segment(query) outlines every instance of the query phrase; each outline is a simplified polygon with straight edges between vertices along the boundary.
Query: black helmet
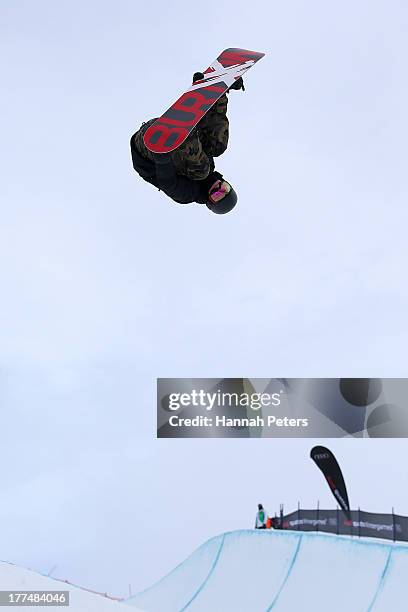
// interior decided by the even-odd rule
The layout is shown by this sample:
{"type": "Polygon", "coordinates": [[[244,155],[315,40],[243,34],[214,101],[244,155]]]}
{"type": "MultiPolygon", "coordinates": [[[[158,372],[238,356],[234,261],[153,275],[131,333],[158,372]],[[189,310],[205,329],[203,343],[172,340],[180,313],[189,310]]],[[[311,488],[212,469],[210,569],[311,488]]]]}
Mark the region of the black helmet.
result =
{"type": "Polygon", "coordinates": [[[230,212],[235,206],[237,202],[237,195],[235,191],[231,185],[227,181],[223,180],[222,182],[224,182],[228,184],[230,188],[229,192],[224,195],[220,200],[216,202],[212,201],[209,193],[209,198],[206,205],[213,212],[217,214],[224,214],[230,212]]]}
{"type": "Polygon", "coordinates": [[[262,504],[258,504],[258,509],[261,510],[263,509],[263,505],[262,504]]]}

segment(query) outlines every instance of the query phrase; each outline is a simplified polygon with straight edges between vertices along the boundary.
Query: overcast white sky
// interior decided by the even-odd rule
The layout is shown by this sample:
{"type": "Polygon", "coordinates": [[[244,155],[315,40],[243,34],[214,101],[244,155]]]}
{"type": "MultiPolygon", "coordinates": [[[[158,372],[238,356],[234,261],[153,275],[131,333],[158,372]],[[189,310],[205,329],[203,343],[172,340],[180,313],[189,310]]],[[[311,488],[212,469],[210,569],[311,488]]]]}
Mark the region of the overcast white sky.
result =
{"type": "MultiPolygon", "coordinates": [[[[258,500],[273,512],[283,500],[291,510],[300,498],[304,505],[333,503],[308,455],[314,440],[155,440],[155,377],[284,376],[407,376],[407,125],[408,89],[406,77],[408,10],[404,1],[346,0],[339,5],[320,1],[190,2],[0,1],[1,112],[0,333],[1,470],[0,557],[44,572],[57,565],[54,575],[124,595],[130,582],[134,593],[160,577],[206,539],[223,530],[251,526],[258,500]],[[138,177],[131,167],[128,139],[143,121],[160,114],[187,87],[194,71],[205,69],[222,49],[233,46],[262,51],[268,55],[246,75],[246,92],[230,93],[231,145],[217,166],[238,190],[240,207],[222,219],[198,205],[179,207],[138,177]]],[[[352,501],[368,510],[408,512],[406,441],[338,440],[329,443],[343,467],[352,501]]]]}

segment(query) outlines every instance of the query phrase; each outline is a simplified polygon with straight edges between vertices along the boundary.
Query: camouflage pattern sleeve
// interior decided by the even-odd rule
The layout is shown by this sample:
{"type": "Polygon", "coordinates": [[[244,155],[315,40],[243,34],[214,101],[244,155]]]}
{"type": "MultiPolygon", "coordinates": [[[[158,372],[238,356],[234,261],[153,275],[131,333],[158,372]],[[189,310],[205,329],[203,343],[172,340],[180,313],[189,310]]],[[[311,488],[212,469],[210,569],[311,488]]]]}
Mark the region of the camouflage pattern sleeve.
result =
{"type": "Polygon", "coordinates": [[[198,131],[203,150],[211,157],[217,157],[224,153],[228,146],[229,132],[229,122],[227,116],[228,97],[224,93],[198,124],[198,131]]]}
{"type": "Polygon", "coordinates": [[[201,140],[197,129],[195,129],[190,135],[185,142],[171,153],[172,159],[175,167],[178,174],[185,176],[192,180],[203,180],[208,177],[212,169],[212,161],[203,148],[201,140]]]}

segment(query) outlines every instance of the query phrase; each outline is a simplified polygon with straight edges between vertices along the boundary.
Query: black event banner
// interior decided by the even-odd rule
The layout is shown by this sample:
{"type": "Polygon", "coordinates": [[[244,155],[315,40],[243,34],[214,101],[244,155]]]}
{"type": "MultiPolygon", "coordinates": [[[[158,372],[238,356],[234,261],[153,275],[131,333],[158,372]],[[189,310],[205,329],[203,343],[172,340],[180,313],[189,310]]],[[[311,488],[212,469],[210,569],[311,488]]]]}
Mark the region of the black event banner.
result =
{"type": "Polygon", "coordinates": [[[361,510],[353,510],[348,513],[339,510],[330,510],[316,509],[312,510],[300,509],[287,515],[273,518],[273,528],[295,531],[310,531],[362,537],[371,537],[396,541],[408,541],[408,517],[392,514],[382,514],[366,512],[361,510]]]}
{"type": "Polygon", "coordinates": [[[408,437],[408,412],[406,407],[408,396],[408,378],[376,378],[220,378],[159,378],[157,382],[157,438],[344,438],[379,438],[408,437]]]}
{"type": "Polygon", "coordinates": [[[348,512],[350,508],[347,490],[342,472],[338,463],[334,455],[330,449],[322,446],[316,446],[310,451],[310,456],[322,472],[339,506],[346,512],[348,512]]]}

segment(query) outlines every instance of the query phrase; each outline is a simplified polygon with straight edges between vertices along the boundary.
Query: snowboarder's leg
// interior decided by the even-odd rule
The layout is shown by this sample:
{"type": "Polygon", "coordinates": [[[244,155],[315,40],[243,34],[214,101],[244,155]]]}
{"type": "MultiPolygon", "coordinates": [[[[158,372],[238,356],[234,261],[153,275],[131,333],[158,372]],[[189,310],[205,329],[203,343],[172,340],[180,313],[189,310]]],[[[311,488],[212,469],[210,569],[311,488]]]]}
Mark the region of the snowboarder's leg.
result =
{"type": "Polygon", "coordinates": [[[219,156],[227,150],[229,134],[229,122],[227,116],[228,97],[224,94],[214,105],[203,118],[198,125],[199,134],[203,149],[207,154],[213,157],[219,156]]]}
{"type": "MultiPolygon", "coordinates": [[[[197,130],[194,130],[183,144],[172,152],[170,154],[177,173],[185,176],[192,180],[204,180],[214,169],[212,161],[204,151],[197,130]]],[[[157,119],[152,119],[142,125],[134,137],[134,141],[137,151],[144,157],[153,161],[153,155],[147,148],[144,143],[143,138],[146,131],[157,119]]]]}

